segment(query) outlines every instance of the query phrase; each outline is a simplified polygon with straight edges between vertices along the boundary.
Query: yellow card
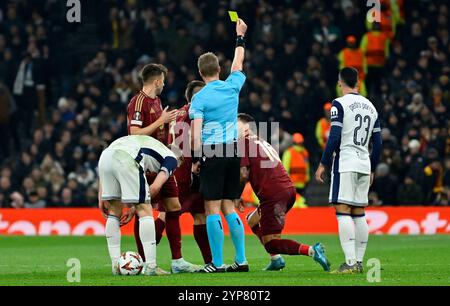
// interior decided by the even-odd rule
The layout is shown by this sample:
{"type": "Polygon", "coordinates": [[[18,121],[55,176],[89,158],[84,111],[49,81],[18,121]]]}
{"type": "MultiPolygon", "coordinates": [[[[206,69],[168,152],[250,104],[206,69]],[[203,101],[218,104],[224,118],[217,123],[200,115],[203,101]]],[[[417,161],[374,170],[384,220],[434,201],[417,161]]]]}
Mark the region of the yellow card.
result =
{"type": "Polygon", "coordinates": [[[238,16],[237,12],[235,11],[228,11],[230,18],[232,22],[237,22],[239,17],[238,16]]]}

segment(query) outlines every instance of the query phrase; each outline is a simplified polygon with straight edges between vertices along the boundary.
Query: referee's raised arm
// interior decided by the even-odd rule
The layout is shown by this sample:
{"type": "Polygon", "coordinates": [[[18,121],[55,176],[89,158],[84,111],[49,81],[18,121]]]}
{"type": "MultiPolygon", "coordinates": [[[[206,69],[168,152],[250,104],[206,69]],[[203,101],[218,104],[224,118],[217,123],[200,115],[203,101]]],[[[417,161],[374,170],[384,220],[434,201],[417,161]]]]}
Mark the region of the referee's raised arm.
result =
{"type": "Polygon", "coordinates": [[[236,46],[234,58],[232,63],[231,70],[232,73],[236,71],[243,71],[243,66],[245,55],[245,34],[247,30],[247,26],[243,20],[242,19],[238,19],[236,26],[236,31],[237,35],[236,42],[236,46]]]}

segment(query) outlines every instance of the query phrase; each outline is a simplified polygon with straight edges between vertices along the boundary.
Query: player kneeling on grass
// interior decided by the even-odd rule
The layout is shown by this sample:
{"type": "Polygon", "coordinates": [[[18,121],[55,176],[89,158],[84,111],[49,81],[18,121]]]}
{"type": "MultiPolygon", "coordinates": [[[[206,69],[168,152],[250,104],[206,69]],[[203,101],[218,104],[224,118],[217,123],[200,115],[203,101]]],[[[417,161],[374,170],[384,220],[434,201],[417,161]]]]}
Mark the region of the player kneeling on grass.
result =
{"type": "Polygon", "coordinates": [[[109,252],[112,262],[112,271],[114,275],[118,275],[118,261],[121,254],[120,246],[121,240],[121,233],[120,229],[121,223],[126,223],[130,221],[135,212],[139,217],[140,238],[142,242],[145,256],[145,262],[142,274],[152,276],[170,274],[157,266],[156,259],[155,227],[150,197],[158,194],[163,185],[178,166],[178,162],[173,152],[160,142],[150,136],[134,135],[121,138],[113,142],[101,155],[99,162],[99,176],[100,180],[99,197],[99,206],[107,220],[105,232],[109,252]],[[146,171],[159,173],[153,183],[149,188],[145,175],[146,171]],[[122,204],[133,205],[124,221],[122,214],[122,204]],[[110,206],[106,210],[104,201],[108,201],[110,206]]]}
{"type": "MultiPolygon", "coordinates": [[[[293,206],[296,199],[296,191],[274,148],[268,143],[254,134],[250,126],[254,126],[254,120],[251,116],[244,114],[238,114],[238,128],[240,140],[241,158],[241,184],[245,184],[248,180],[260,201],[259,208],[249,215],[247,220],[252,230],[258,237],[269,254],[303,255],[311,257],[322,266],[325,271],[329,271],[330,265],[326,257],[322,244],[318,243],[312,247],[292,240],[282,239],[281,234],[285,224],[285,216],[293,206]]],[[[271,264],[265,270],[281,270],[285,266],[283,258],[279,255],[273,255],[271,264]]]]}

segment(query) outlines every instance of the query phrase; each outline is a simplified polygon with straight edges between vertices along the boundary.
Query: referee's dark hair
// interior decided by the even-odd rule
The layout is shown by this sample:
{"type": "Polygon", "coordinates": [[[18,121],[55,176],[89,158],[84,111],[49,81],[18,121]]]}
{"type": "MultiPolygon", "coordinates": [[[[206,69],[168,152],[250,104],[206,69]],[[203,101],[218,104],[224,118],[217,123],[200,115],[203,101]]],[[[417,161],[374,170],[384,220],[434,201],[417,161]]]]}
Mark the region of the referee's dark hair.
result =
{"type": "Polygon", "coordinates": [[[340,71],[339,76],[340,80],[346,85],[351,88],[356,88],[358,84],[358,72],[355,68],[349,67],[345,67],[340,71]]]}
{"type": "Polygon", "coordinates": [[[147,65],[141,70],[140,75],[141,81],[145,84],[150,81],[152,81],[156,78],[162,77],[160,76],[162,75],[167,76],[168,70],[164,65],[152,63],[147,65]]]}
{"type": "Polygon", "coordinates": [[[201,89],[206,85],[203,81],[196,80],[192,80],[194,81],[189,82],[186,89],[185,93],[185,97],[188,103],[190,103],[192,99],[193,96],[201,89]],[[196,90],[197,88],[201,88],[197,90],[196,90]]]}

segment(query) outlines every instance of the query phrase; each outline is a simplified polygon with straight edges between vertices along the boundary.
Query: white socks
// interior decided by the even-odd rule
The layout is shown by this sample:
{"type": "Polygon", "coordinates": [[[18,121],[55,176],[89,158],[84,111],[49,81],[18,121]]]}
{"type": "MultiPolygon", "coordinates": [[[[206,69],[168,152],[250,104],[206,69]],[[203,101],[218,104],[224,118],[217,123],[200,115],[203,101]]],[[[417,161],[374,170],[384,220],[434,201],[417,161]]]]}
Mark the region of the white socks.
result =
{"type": "Polygon", "coordinates": [[[366,219],[365,215],[361,215],[363,216],[354,216],[353,219],[355,227],[355,236],[356,240],[355,242],[356,258],[357,262],[363,262],[369,236],[369,228],[366,219]]]}
{"type": "Polygon", "coordinates": [[[111,259],[113,263],[117,262],[121,254],[120,247],[121,240],[120,223],[119,218],[112,216],[108,216],[105,229],[105,234],[107,241],[108,248],[111,259]]]}
{"type": "Polygon", "coordinates": [[[339,235],[341,244],[345,257],[346,262],[350,267],[356,264],[355,238],[355,225],[351,216],[349,215],[339,215],[338,213],[337,217],[339,230],[339,235]]]}
{"type": "Polygon", "coordinates": [[[146,265],[150,268],[156,268],[156,244],[155,231],[154,218],[150,216],[139,219],[139,231],[140,237],[143,247],[146,260],[146,265]]]}

